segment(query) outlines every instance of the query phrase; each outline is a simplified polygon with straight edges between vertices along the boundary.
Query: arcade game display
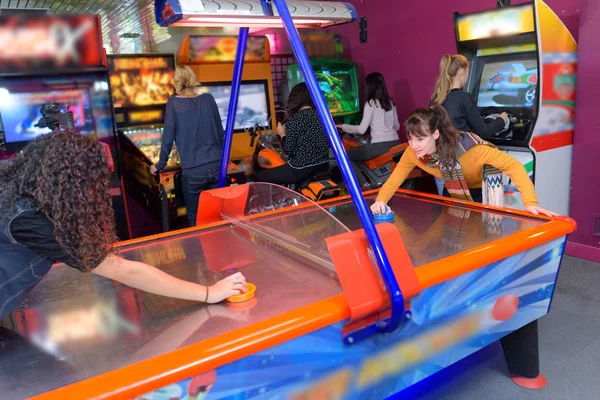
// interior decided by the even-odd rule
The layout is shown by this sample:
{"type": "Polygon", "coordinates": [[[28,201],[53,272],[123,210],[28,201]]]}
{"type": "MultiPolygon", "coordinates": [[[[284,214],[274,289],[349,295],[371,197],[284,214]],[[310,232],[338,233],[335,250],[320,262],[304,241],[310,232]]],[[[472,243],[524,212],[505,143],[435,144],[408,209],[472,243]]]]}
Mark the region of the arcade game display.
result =
{"type": "MultiPolygon", "coordinates": [[[[473,94],[483,118],[493,118],[501,112],[509,113],[509,124],[490,141],[522,163],[534,182],[540,203],[560,214],[567,215],[569,211],[569,201],[575,105],[575,78],[577,63],[577,45],[567,29],[553,11],[541,0],[473,14],[455,14],[454,18],[458,52],[470,60],[470,76],[466,90],[473,94]]],[[[514,208],[524,208],[520,194],[510,180],[504,175],[505,195],[505,205],[514,208]]]]}
{"type": "MultiPolygon", "coordinates": [[[[236,163],[252,155],[256,143],[252,128],[254,126],[269,130],[273,129],[276,125],[275,110],[270,61],[271,59],[269,43],[266,36],[248,36],[244,65],[234,127],[230,160],[236,163]]],[[[192,36],[185,37],[180,45],[177,55],[178,63],[187,65],[194,71],[200,84],[199,92],[210,92],[217,101],[224,128],[226,124],[230,99],[232,78],[234,70],[234,63],[238,41],[236,37],[224,36],[192,36]]]]}
{"type": "MultiPolygon", "coordinates": [[[[257,81],[243,81],[240,87],[240,91],[239,95],[234,127],[234,132],[239,133],[248,131],[255,126],[262,129],[268,128],[271,113],[269,107],[268,82],[265,80],[257,81]]],[[[199,87],[198,92],[203,93],[209,93],[215,98],[221,117],[223,128],[225,130],[227,120],[231,91],[231,82],[208,82],[203,84],[199,87]]]]}
{"type": "MultiPolygon", "coordinates": [[[[154,223],[143,232],[149,234],[179,229],[187,226],[186,210],[184,204],[181,183],[181,170],[179,156],[175,144],[172,149],[166,168],[154,175],[150,173],[150,167],[157,163],[159,159],[163,129],[163,125],[144,125],[135,127],[121,128],[119,132],[123,164],[124,168],[123,172],[125,187],[129,197],[135,200],[152,218],[154,223]]],[[[138,220],[132,223],[139,224],[138,220]]]]}
{"type": "Polygon", "coordinates": [[[23,42],[0,55],[0,130],[5,141],[5,152],[0,153],[0,158],[10,157],[38,136],[50,133],[51,129],[39,125],[42,105],[49,102],[58,104],[62,112],[73,118],[70,123],[80,134],[93,136],[107,147],[113,173],[111,193],[117,224],[117,234],[122,239],[130,238],[126,206],[122,188],[121,176],[108,76],[101,40],[100,22],[96,16],[76,16],[32,17],[0,17],[0,39],[5,44],[13,41],[13,27],[17,26],[24,33],[20,36],[37,42],[23,42]],[[75,31],[80,32],[63,52],[54,54],[46,49],[59,49],[63,40],[59,34],[61,30],[65,32],[75,31]]]}
{"type": "Polygon", "coordinates": [[[175,59],[173,54],[139,54],[134,55],[108,55],[108,62],[110,77],[110,83],[118,128],[164,122],[164,114],[167,101],[174,93],[174,79],[175,59]]]}
{"type": "MultiPolygon", "coordinates": [[[[376,225],[404,294],[410,318],[395,333],[363,337],[364,322],[389,313],[385,291],[368,256],[366,240],[352,202],[346,197],[318,205],[287,189],[269,184],[249,184],[203,192],[199,220],[211,224],[190,231],[174,232],[119,245],[120,254],[129,259],[150,262],[180,278],[210,284],[235,271],[241,271],[255,287],[253,300],[207,305],[146,294],[63,266],[54,267],[14,314],[22,341],[13,344],[20,350],[6,353],[3,362],[12,368],[0,370],[0,389],[10,397],[42,399],[87,398],[184,399],[202,385],[206,400],[238,395],[243,397],[379,399],[402,390],[516,330],[534,327],[536,320],[548,312],[567,235],[574,227],[569,219],[548,220],[512,210],[506,211],[400,190],[388,204],[395,213],[393,220],[376,225]],[[77,321],[66,330],[64,321],[77,321]]],[[[511,372],[538,377],[536,330],[532,331],[530,351],[519,353],[517,362],[533,365],[533,369],[524,373],[507,352],[511,372]]],[[[366,194],[373,201],[375,193],[366,194]]]]}
{"type": "MultiPolygon", "coordinates": [[[[338,123],[346,123],[351,124],[356,122],[360,111],[360,98],[358,86],[358,77],[356,64],[349,60],[337,59],[321,58],[311,60],[311,65],[313,69],[321,91],[327,103],[330,113],[338,123]]],[[[298,65],[295,64],[288,67],[286,74],[287,80],[286,88],[288,93],[297,84],[304,81],[303,77],[298,65]]]]}
{"type": "MultiPolygon", "coordinates": [[[[168,100],[174,93],[174,81],[175,59],[173,54],[143,54],[141,55],[110,55],[108,59],[111,86],[124,168],[123,175],[126,191],[146,212],[144,221],[131,221],[137,236],[169,231],[187,227],[186,209],[184,204],[181,181],[181,168],[175,143],[167,167],[155,175],[150,174],[150,167],[158,161],[160,150],[166,104],[168,100]]],[[[249,109],[260,95],[256,87],[251,87],[246,91],[249,98],[247,102],[239,101],[249,109]]],[[[239,173],[231,167],[230,182],[243,183],[243,173],[239,173]]]]}

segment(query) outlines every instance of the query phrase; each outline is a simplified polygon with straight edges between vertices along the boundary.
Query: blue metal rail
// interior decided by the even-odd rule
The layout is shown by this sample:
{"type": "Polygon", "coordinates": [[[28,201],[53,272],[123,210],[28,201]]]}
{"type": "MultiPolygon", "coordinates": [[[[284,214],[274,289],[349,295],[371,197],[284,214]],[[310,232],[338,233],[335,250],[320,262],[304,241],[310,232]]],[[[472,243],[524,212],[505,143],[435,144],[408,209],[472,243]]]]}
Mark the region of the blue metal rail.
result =
{"type": "Polygon", "coordinates": [[[223,154],[221,162],[218,187],[224,187],[226,184],[226,179],[228,170],[235,120],[243,70],[249,29],[248,27],[242,27],[239,31],[238,43],[236,55],[230,100],[227,119],[223,150],[223,154]]]}
{"type": "MultiPolygon", "coordinates": [[[[381,321],[357,334],[356,338],[345,339],[346,342],[351,343],[379,332],[392,332],[402,325],[405,320],[404,298],[371,217],[371,213],[367,205],[352,169],[331,115],[318,85],[317,81],[285,0],[261,0],[265,14],[272,17],[273,13],[272,3],[276,7],[313,100],[333,151],[366,234],[391,301],[392,316],[386,321],[381,321]]],[[[226,179],[238,98],[248,34],[248,28],[240,28],[238,45],[234,71],[224,147],[219,180],[219,187],[224,187],[226,179]]]]}

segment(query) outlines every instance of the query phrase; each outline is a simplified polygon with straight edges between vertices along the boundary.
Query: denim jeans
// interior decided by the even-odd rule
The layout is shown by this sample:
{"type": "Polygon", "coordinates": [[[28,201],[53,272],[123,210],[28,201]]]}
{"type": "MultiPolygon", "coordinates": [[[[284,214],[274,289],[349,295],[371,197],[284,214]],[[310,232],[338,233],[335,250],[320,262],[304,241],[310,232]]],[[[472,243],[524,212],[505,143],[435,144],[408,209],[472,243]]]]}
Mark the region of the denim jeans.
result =
{"type": "Polygon", "coordinates": [[[219,168],[209,168],[203,171],[196,171],[193,173],[189,173],[183,170],[182,177],[182,187],[184,199],[187,211],[188,225],[191,227],[196,225],[196,220],[200,194],[205,189],[212,189],[217,188],[219,176],[219,168]]]}
{"type": "Polygon", "coordinates": [[[443,179],[435,177],[436,186],[438,191],[438,195],[443,196],[444,196],[444,193],[445,187],[443,179]]]}
{"type": "Polygon", "coordinates": [[[11,215],[5,218],[5,224],[0,226],[0,319],[15,309],[25,297],[41,280],[49,271],[53,263],[52,261],[41,256],[32,250],[16,242],[10,233],[10,223],[20,214],[30,209],[25,203],[19,202],[17,210],[11,215]]]}

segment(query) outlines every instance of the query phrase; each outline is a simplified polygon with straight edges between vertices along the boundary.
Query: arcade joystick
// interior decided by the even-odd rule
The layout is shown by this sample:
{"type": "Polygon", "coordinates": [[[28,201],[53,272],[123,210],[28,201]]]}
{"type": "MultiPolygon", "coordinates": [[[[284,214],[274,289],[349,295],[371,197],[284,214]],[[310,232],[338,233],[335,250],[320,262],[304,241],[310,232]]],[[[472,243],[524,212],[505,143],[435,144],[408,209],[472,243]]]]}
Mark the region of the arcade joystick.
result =
{"type": "Polygon", "coordinates": [[[248,290],[244,293],[243,293],[226,298],[226,301],[232,303],[239,303],[247,301],[253,299],[255,296],[256,286],[253,284],[248,282],[247,285],[248,290]]]}

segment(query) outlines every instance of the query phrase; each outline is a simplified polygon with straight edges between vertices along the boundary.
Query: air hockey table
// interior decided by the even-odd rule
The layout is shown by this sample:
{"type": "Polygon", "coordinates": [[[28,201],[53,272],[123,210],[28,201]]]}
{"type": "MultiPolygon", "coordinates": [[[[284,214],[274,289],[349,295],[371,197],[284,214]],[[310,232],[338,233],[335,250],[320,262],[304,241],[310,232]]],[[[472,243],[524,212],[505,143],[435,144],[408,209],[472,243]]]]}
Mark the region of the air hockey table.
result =
{"type": "MultiPolygon", "coordinates": [[[[383,399],[420,381],[493,342],[532,325],[550,309],[566,238],[576,227],[568,217],[551,220],[509,210],[495,209],[400,189],[390,202],[395,221],[376,225],[406,299],[407,321],[393,333],[360,336],[367,322],[384,318],[390,305],[350,198],[337,198],[317,205],[282,187],[266,184],[250,184],[203,192],[199,218],[206,222],[202,226],[118,244],[122,256],[152,264],[182,279],[210,284],[238,270],[257,286],[255,298],[243,303],[201,304],[148,294],[65,266],[55,266],[13,314],[17,331],[0,334],[0,392],[3,399],[23,398],[50,399],[116,398],[123,399],[383,399]]],[[[510,371],[519,370],[520,359],[537,359],[537,324],[522,348],[511,346],[518,356],[507,356],[510,371]]],[[[376,193],[366,193],[367,202],[373,202],[376,193]]]]}

